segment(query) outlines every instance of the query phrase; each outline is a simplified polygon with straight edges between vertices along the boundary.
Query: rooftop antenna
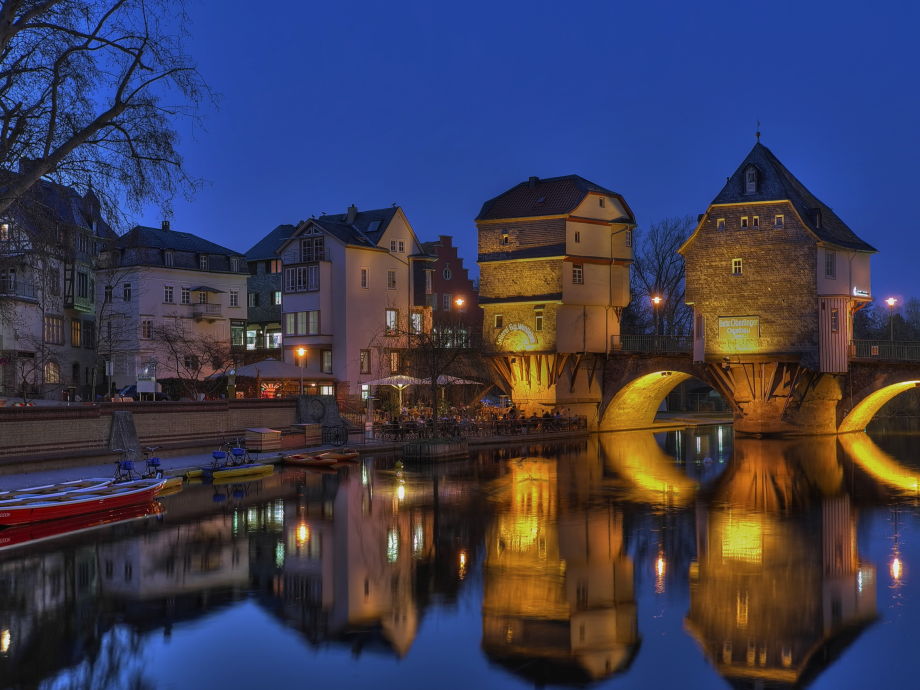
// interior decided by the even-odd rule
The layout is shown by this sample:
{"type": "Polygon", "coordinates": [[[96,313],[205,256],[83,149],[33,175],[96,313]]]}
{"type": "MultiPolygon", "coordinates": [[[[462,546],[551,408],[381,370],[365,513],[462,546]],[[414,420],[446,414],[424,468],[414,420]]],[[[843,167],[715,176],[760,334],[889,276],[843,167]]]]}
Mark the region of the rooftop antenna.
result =
{"type": "Polygon", "coordinates": [[[760,140],[761,134],[760,130],[761,124],[759,119],[758,118],[756,125],[756,133],[755,131],[756,140],[759,144],[760,140]]]}

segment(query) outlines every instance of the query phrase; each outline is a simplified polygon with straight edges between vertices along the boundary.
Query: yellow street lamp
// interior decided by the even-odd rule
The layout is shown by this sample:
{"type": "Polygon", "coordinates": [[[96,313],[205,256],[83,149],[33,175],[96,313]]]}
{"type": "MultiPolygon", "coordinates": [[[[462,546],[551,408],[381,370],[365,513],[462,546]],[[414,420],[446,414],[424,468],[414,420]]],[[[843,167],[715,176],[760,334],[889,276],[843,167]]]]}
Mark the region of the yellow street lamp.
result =
{"type": "Polygon", "coordinates": [[[465,302],[465,301],[463,297],[457,297],[454,301],[458,309],[462,307],[465,302]]]}
{"type": "Polygon", "coordinates": [[[296,353],[300,359],[300,395],[302,396],[304,393],[304,374],[305,362],[306,348],[302,346],[296,348],[296,353]]]}

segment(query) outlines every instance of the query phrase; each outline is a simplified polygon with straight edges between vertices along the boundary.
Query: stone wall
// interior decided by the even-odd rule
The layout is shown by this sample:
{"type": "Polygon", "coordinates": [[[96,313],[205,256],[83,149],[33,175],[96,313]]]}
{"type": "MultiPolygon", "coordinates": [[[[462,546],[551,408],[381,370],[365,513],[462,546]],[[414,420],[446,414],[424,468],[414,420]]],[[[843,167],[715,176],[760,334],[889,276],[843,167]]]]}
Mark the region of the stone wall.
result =
{"type": "Polygon", "coordinates": [[[483,255],[512,252],[524,249],[559,244],[563,245],[563,253],[566,240],[566,218],[561,218],[540,219],[494,223],[478,223],[478,250],[481,260],[483,255]],[[504,234],[508,234],[508,244],[502,244],[502,238],[504,234]]]}
{"type": "Polygon", "coordinates": [[[522,297],[533,295],[560,294],[562,290],[562,261],[557,260],[544,260],[497,262],[483,262],[480,266],[480,299],[487,298],[522,297]]]}
{"type": "Polygon", "coordinates": [[[108,448],[113,410],[131,410],[141,446],[154,445],[173,450],[217,445],[224,440],[243,436],[245,429],[255,427],[284,428],[296,423],[296,400],[244,400],[177,403],[137,403],[84,405],[65,407],[0,408],[0,465],[13,465],[30,462],[110,455],[108,448]]]}
{"type": "Polygon", "coordinates": [[[712,357],[738,353],[729,342],[720,342],[718,316],[759,316],[759,337],[749,350],[756,353],[805,352],[817,355],[816,239],[799,222],[789,203],[716,207],[711,208],[700,230],[683,253],[686,266],[686,301],[694,303],[695,312],[706,317],[706,353],[712,357]],[[740,217],[751,217],[759,214],[761,227],[740,229],[740,217]],[[732,261],[735,257],[743,260],[742,275],[732,275],[732,261]],[[773,228],[775,214],[784,214],[784,228],[773,228]],[[717,220],[725,219],[725,230],[717,230],[717,220]]]}

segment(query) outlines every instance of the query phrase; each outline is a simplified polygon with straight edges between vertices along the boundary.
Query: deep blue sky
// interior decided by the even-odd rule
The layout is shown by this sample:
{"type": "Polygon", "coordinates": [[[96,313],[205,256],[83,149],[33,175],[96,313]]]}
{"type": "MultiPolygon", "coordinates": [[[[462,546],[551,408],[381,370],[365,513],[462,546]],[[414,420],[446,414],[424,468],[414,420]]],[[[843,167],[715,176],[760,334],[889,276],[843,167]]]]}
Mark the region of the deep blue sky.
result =
{"type": "MultiPolygon", "coordinates": [[[[352,202],[365,209],[401,204],[421,239],[454,234],[468,265],[476,261],[475,217],[482,202],[533,174],[543,177],[575,173],[623,193],[643,226],[669,216],[701,213],[754,143],[755,121],[762,120],[763,142],[823,201],[880,252],[873,261],[874,296],[920,295],[915,205],[920,113],[915,2],[655,2],[468,1],[463,3],[276,0],[260,8],[248,2],[192,0],[191,51],[208,83],[222,96],[219,108],[205,113],[205,129],[185,130],[183,147],[190,170],[208,183],[191,203],[177,202],[172,224],[244,252],[277,224],[344,210],[352,202]]],[[[142,221],[156,226],[160,215],[152,210],[142,221]]]]}

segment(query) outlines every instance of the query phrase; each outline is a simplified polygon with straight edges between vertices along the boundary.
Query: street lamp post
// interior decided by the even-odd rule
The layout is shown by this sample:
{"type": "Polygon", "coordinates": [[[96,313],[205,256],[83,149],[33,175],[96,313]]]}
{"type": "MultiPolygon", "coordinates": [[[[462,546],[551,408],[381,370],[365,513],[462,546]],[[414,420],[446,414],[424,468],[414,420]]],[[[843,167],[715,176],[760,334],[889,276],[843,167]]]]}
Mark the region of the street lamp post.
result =
{"type": "Polygon", "coordinates": [[[653,305],[654,323],[654,349],[658,349],[659,323],[659,306],[663,300],[662,296],[657,295],[650,297],[653,305]]]}
{"type": "Polygon", "coordinates": [[[295,350],[300,359],[300,395],[303,396],[304,392],[304,378],[305,358],[306,350],[302,345],[295,350]]]}
{"type": "Polygon", "coordinates": [[[890,341],[892,344],[892,350],[893,348],[893,314],[894,308],[898,302],[897,298],[893,297],[888,297],[885,301],[889,308],[889,319],[890,341]]]}

